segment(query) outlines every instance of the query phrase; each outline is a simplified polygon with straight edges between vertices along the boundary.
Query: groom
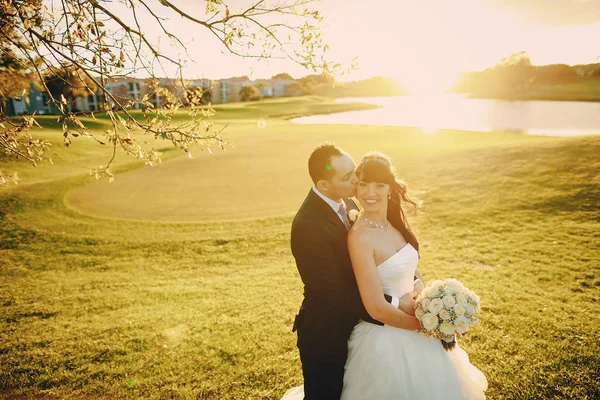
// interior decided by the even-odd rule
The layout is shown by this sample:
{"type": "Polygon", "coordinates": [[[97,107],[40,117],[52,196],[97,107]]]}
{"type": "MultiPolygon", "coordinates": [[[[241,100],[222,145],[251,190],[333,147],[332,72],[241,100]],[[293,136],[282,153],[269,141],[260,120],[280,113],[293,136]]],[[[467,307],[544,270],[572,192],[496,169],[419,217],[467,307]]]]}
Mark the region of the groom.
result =
{"type": "MultiPolygon", "coordinates": [[[[304,285],[304,300],[294,323],[293,331],[297,331],[298,337],[297,343],[303,368],[305,400],[324,399],[339,399],[341,395],[348,338],[359,318],[378,325],[384,325],[369,316],[361,300],[347,248],[346,238],[349,227],[347,212],[358,207],[349,197],[355,196],[358,179],[355,173],[355,163],[347,153],[333,143],[322,143],[314,149],[308,160],[309,173],[314,184],[293,220],[291,234],[291,249],[304,285]]],[[[413,299],[409,294],[401,299],[386,296],[386,300],[395,306],[404,310],[411,309],[413,299]]]]}

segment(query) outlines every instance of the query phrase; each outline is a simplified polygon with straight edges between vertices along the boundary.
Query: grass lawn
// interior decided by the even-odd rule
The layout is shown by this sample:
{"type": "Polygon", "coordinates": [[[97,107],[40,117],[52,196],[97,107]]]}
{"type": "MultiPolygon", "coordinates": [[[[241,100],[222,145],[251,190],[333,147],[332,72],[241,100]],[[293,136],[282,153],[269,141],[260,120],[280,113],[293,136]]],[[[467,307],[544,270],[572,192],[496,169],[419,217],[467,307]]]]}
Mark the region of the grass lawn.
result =
{"type": "Polygon", "coordinates": [[[231,123],[225,134],[236,146],[210,156],[199,152],[192,161],[164,145],[166,161],[157,167],[143,167],[128,157],[118,158],[116,182],[94,181],[85,170],[105,162],[109,153],[101,146],[78,138],[68,150],[60,147],[60,133],[49,128],[39,134],[56,141],[54,166],[44,165],[34,169],[23,163],[2,161],[5,169],[18,169],[22,184],[0,190],[0,398],[70,399],[279,399],[286,389],[302,383],[299,358],[290,326],[302,298],[302,286],[289,249],[289,229],[294,214],[310,187],[305,161],[311,149],[322,140],[334,140],[358,159],[362,153],[376,148],[391,155],[402,177],[424,202],[423,214],[412,218],[422,244],[420,268],[426,280],[455,277],[477,292],[482,299],[482,321],[460,343],[489,380],[489,399],[600,399],[600,136],[561,138],[513,134],[440,131],[428,135],[414,128],[293,124],[285,118],[338,106],[319,98],[219,106],[215,124],[231,123]],[[255,129],[257,117],[268,121],[265,129],[255,129]]]}

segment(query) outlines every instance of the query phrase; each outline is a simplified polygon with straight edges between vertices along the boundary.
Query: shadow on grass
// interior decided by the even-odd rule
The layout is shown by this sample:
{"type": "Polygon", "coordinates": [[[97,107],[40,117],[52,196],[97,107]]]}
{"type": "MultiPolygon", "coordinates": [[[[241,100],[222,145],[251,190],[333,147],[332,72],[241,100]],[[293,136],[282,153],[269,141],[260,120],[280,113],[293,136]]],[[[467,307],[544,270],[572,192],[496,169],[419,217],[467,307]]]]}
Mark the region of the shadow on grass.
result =
{"type": "MultiPolygon", "coordinates": [[[[36,118],[36,120],[43,130],[48,129],[53,129],[62,130],[62,123],[58,121],[59,117],[57,116],[45,116],[36,118]]],[[[110,121],[104,118],[102,119],[80,118],[82,122],[88,129],[93,130],[101,130],[105,129],[110,123],[110,121]]],[[[69,129],[75,131],[76,127],[70,122],[68,122],[67,125],[69,129]]],[[[36,128],[36,130],[40,130],[40,128],[36,128]]]]}
{"type": "Polygon", "coordinates": [[[565,184],[556,188],[561,190],[562,195],[553,197],[541,202],[531,204],[521,207],[521,209],[532,210],[545,213],[567,212],[565,213],[596,212],[594,219],[600,222],[600,213],[596,213],[600,210],[600,185],[589,183],[584,184],[565,184]]]}
{"type": "Polygon", "coordinates": [[[32,242],[36,237],[38,233],[32,230],[18,228],[7,219],[7,216],[22,211],[22,206],[21,199],[15,194],[10,195],[0,196],[0,250],[7,250],[16,249],[32,242]]]}
{"type": "Polygon", "coordinates": [[[584,399],[600,399],[600,357],[596,356],[574,356],[569,358],[561,359],[551,365],[544,368],[537,377],[544,382],[537,385],[537,388],[545,388],[545,394],[536,393],[537,398],[554,399],[579,398],[584,399]],[[596,371],[593,373],[589,374],[589,371],[596,371]],[[578,369],[581,373],[577,373],[578,369]]]}
{"type": "Polygon", "coordinates": [[[34,311],[34,312],[21,313],[15,314],[12,316],[8,316],[4,318],[4,322],[9,324],[17,322],[22,319],[27,318],[31,318],[48,319],[58,314],[54,312],[34,311]]]}

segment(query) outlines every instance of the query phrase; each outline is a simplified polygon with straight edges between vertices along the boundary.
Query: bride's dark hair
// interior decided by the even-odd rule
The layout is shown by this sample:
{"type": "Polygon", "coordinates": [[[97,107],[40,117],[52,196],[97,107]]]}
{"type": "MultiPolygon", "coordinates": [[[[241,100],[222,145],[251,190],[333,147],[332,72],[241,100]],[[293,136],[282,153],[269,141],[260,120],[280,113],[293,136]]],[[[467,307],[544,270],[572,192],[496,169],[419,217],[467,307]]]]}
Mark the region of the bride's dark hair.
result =
{"type": "Polygon", "coordinates": [[[419,204],[408,197],[406,184],[396,177],[395,169],[389,157],[383,153],[377,152],[369,152],[362,157],[356,170],[356,174],[360,180],[367,183],[376,182],[390,185],[391,191],[391,197],[388,201],[387,213],[387,217],[391,225],[395,227],[402,235],[406,241],[412,245],[418,251],[419,249],[419,243],[408,222],[403,209],[403,204],[410,204],[416,213],[419,204]]]}

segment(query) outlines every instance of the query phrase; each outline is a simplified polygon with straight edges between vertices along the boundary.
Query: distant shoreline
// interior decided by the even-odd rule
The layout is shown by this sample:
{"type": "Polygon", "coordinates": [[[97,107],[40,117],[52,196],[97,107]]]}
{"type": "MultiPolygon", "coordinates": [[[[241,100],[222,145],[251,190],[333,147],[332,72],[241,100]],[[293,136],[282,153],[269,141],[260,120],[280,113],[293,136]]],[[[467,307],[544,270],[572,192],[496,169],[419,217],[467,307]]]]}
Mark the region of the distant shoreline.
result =
{"type": "MultiPolygon", "coordinates": [[[[566,94],[551,94],[553,93],[543,94],[528,93],[520,94],[490,94],[473,92],[469,93],[453,91],[444,92],[444,94],[452,94],[463,95],[467,98],[474,99],[501,100],[508,101],[559,101],[582,102],[600,102],[600,92],[596,93],[566,94]]],[[[396,97],[417,95],[418,94],[407,93],[390,95],[389,94],[381,95],[370,95],[366,96],[362,95],[353,95],[335,96],[336,99],[370,97],[396,97]]]]}
{"type": "MultiPolygon", "coordinates": [[[[466,94],[466,98],[477,99],[502,100],[509,101],[558,101],[581,102],[600,102],[600,92],[596,97],[582,96],[584,95],[577,96],[551,95],[530,95],[526,94],[522,95],[490,95],[474,93],[466,94]]],[[[453,94],[458,92],[449,92],[453,94]]]]}
{"type": "MultiPolygon", "coordinates": [[[[565,81],[558,83],[551,83],[533,82],[528,84],[508,86],[485,86],[481,84],[457,85],[453,86],[444,93],[463,95],[468,98],[479,99],[490,99],[510,101],[567,101],[600,102],[600,77],[588,77],[565,81]]],[[[359,97],[387,97],[394,96],[419,95],[395,88],[394,91],[384,90],[380,87],[374,87],[351,90],[331,94],[336,98],[359,97]]]]}
{"type": "Polygon", "coordinates": [[[456,92],[464,93],[468,98],[493,99],[515,101],[526,101],[530,100],[547,101],[571,101],[594,102],[600,102],[600,79],[596,78],[587,78],[560,83],[550,84],[535,83],[520,87],[507,88],[503,90],[489,88],[487,89],[474,87],[469,90],[465,88],[456,92]]]}
{"type": "MultiPolygon", "coordinates": [[[[322,109],[296,113],[273,115],[269,115],[270,118],[280,118],[286,120],[316,115],[322,115],[340,113],[354,111],[359,111],[377,109],[382,107],[376,104],[359,102],[350,102],[348,103],[341,103],[325,105],[322,109]]],[[[355,96],[346,96],[350,98],[355,96]]]]}

